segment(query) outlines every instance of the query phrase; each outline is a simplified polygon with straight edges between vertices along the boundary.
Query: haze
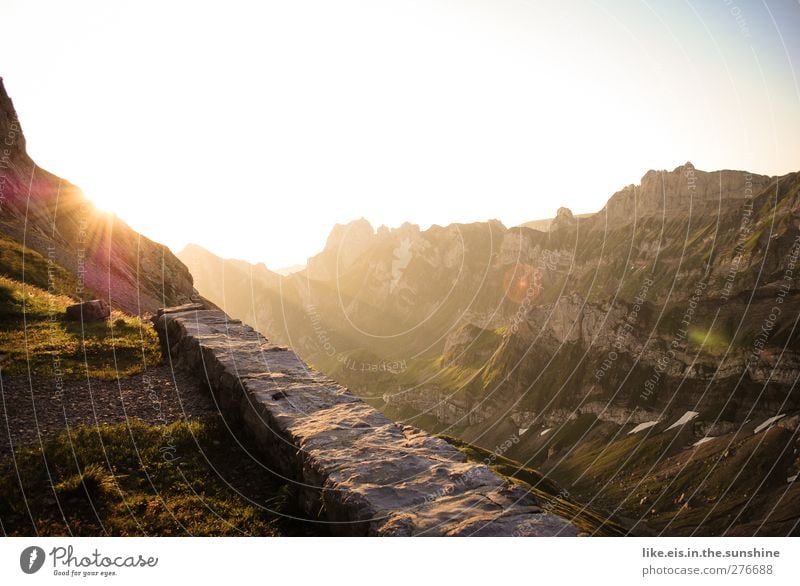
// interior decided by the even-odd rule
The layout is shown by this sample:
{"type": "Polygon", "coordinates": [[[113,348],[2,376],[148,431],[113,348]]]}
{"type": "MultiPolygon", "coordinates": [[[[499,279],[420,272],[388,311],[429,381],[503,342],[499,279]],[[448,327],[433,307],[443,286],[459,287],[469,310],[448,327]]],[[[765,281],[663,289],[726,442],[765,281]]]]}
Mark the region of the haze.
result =
{"type": "Polygon", "coordinates": [[[364,216],[376,226],[411,221],[424,226],[500,218],[508,226],[551,215],[563,204],[577,213],[598,210],[613,191],[638,180],[648,168],[672,168],[690,159],[700,169],[738,168],[776,175],[800,168],[800,94],[795,69],[800,59],[800,5],[793,1],[764,3],[582,2],[461,1],[389,2],[343,0],[339,2],[185,3],[3,2],[0,73],[15,101],[32,156],[39,165],[76,183],[100,206],[119,215],[138,230],[176,250],[193,241],[223,256],[263,262],[273,269],[303,261],[321,248],[333,224],[364,216]]]}

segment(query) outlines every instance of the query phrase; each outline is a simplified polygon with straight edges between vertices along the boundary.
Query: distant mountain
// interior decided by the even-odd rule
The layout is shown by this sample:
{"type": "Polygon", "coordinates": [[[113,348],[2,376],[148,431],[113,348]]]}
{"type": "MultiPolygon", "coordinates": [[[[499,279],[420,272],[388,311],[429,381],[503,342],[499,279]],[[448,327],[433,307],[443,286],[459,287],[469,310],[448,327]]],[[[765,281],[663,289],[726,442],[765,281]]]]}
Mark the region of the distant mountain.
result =
{"type": "Polygon", "coordinates": [[[144,237],[115,216],[98,210],[74,185],[38,167],[27,154],[25,138],[14,107],[0,78],[0,135],[3,141],[0,164],[0,230],[4,236],[40,254],[63,267],[78,279],[74,290],[60,292],[81,298],[102,297],[114,306],[133,314],[153,313],[160,307],[188,301],[193,293],[192,277],[187,269],[167,248],[144,237]]]}
{"type": "Polygon", "coordinates": [[[204,291],[203,296],[233,316],[250,324],[258,324],[261,331],[272,331],[276,324],[272,321],[272,314],[280,305],[280,286],[282,277],[266,268],[262,263],[255,265],[239,260],[221,258],[196,244],[190,244],[177,253],[177,257],[191,269],[198,291],[204,291]]]}
{"type": "Polygon", "coordinates": [[[290,266],[286,267],[279,268],[274,270],[274,272],[280,275],[285,276],[302,271],[306,269],[306,265],[295,264],[290,266]]]}
{"type": "MultiPolygon", "coordinates": [[[[519,225],[519,226],[544,232],[548,232],[556,218],[550,218],[530,221],[519,225]]],[[[562,213],[568,212],[573,217],[577,219],[583,219],[591,217],[594,214],[581,214],[573,215],[571,211],[566,208],[560,208],[560,212],[562,209],[562,213]]]]}
{"type": "MultiPolygon", "coordinates": [[[[253,267],[236,269],[239,280],[221,298],[219,285],[198,285],[199,290],[276,341],[293,346],[302,357],[395,418],[457,436],[491,450],[513,439],[507,454],[546,470],[561,483],[622,511],[655,531],[670,526],[689,513],[683,493],[702,495],[691,504],[709,515],[701,529],[711,534],[743,530],[798,471],[800,461],[786,457],[774,461],[750,440],[758,423],[783,414],[768,438],[786,454],[795,449],[800,397],[791,391],[800,376],[800,343],[795,325],[800,315],[796,265],[800,249],[800,172],[772,178],[743,171],[701,172],[688,163],[673,170],[647,171],[640,184],[617,191],[599,213],[579,218],[563,207],[544,231],[522,227],[508,229],[497,221],[421,229],[413,224],[375,230],[365,219],[334,227],[323,251],[309,260],[306,272],[265,278],[253,267]],[[713,465],[728,443],[760,466],[776,465],[763,483],[761,496],[746,515],[729,519],[717,511],[754,492],[752,473],[721,495],[719,485],[731,476],[728,468],[713,465]],[[659,498],[659,488],[640,490],[635,479],[674,475],[677,482],[659,498]],[[685,472],[670,472],[676,461],[686,462],[702,439],[707,459],[685,472]],[[648,433],[627,434],[652,420],[648,433]],[[624,500],[640,491],[635,503],[624,500]]],[[[197,261],[181,256],[193,271],[202,271],[197,261]]]]}

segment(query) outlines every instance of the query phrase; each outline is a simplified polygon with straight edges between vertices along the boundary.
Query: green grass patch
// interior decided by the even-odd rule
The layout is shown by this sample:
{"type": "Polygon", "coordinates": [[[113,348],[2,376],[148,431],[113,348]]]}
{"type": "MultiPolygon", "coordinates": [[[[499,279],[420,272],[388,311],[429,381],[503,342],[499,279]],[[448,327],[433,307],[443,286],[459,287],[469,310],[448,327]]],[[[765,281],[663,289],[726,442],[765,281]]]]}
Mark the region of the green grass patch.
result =
{"type": "Polygon", "coordinates": [[[150,425],[134,419],[127,424],[84,426],[65,432],[44,444],[44,448],[26,448],[16,453],[16,465],[9,459],[0,465],[0,522],[8,535],[186,535],[279,535],[284,525],[280,512],[292,513],[293,496],[288,487],[247,457],[218,420],[178,422],[167,425],[150,425]]]}
{"type": "Polygon", "coordinates": [[[744,251],[749,252],[753,251],[758,243],[764,232],[764,226],[758,225],[752,232],[751,234],[744,243],[742,247],[744,251]]]}
{"type": "Polygon", "coordinates": [[[110,320],[84,323],[64,320],[64,310],[74,301],[67,296],[54,294],[36,286],[0,275],[0,314],[4,327],[0,334],[0,354],[5,356],[2,366],[4,374],[20,374],[30,372],[35,375],[74,378],[90,377],[108,379],[135,374],[142,371],[146,364],[157,364],[161,360],[158,338],[152,327],[138,318],[114,311],[110,320]]]}
{"type": "Polygon", "coordinates": [[[597,536],[620,536],[628,534],[626,529],[603,513],[584,507],[572,499],[567,492],[535,469],[524,466],[518,462],[450,436],[439,435],[446,441],[455,447],[473,461],[486,464],[493,470],[502,476],[525,487],[541,501],[545,509],[572,522],[580,530],[597,536]]]}

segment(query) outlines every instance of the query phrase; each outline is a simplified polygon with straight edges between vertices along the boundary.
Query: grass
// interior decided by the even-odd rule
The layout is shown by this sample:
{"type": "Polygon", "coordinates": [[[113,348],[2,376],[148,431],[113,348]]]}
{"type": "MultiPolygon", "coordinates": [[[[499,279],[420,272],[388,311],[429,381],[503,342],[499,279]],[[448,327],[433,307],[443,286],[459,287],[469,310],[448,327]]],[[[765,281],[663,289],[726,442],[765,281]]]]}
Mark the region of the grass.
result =
{"type": "Polygon", "coordinates": [[[38,252],[23,246],[16,241],[4,235],[0,235],[0,274],[17,281],[24,282],[42,289],[47,289],[50,284],[54,290],[61,291],[75,290],[77,281],[73,274],[62,267],[50,261],[38,252]]]}
{"type": "Polygon", "coordinates": [[[231,536],[236,535],[279,535],[288,523],[279,514],[290,509],[293,498],[288,486],[278,481],[246,456],[218,420],[178,422],[167,425],[151,425],[134,420],[126,424],[83,426],[62,433],[39,448],[25,448],[17,452],[15,463],[8,459],[0,465],[0,526],[8,535],[118,535],[122,536],[171,535],[231,536]]]}
{"type": "Polygon", "coordinates": [[[490,468],[505,478],[524,486],[542,502],[543,508],[557,515],[570,520],[579,530],[598,536],[622,536],[627,534],[626,529],[600,512],[589,509],[572,500],[567,492],[536,470],[525,466],[515,461],[450,436],[439,435],[444,439],[465,454],[470,460],[481,463],[491,462],[490,468]]]}
{"type": "Polygon", "coordinates": [[[674,433],[652,434],[644,432],[631,435],[624,435],[610,444],[605,441],[587,442],[572,451],[571,456],[562,466],[562,470],[569,474],[577,476],[582,474],[587,478],[605,478],[618,472],[623,463],[631,467],[640,465],[646,468],[652,463],[665,455],[674,438],[674,433]]]}
{"type": "Polygon", "coordinates": [[[691,444],[695,439],[690,433],[678,431],[648,434],[643,432],[608,443],[604,440],[590,441],[572,451],[565,462],[549,473],[574,488],[577,498],[590,499],[607,509],[616,508],[633,522],[639,520],[633,531],[648,534],[666,529],[672,536],[695,532],[699,535],[722,535],[739,514],[737,525],[756,524],[744,533],[784,534],[798,529],[790,527],[777,530],[761,523],[768,521],[773,524],[792,517],[787,507],[798,508],[787,503],[773,511],[772,507],[786,490],[786,478],[795,457],[787,447],[793,440],[789,430],[774,428],[757,436],[747,432],[694,448],[691,444]]]}
{"type": "Polygon", "coordinates": [[[0,338],[0,354],[6,355],[2,366],[4,374],[20,374],[30,372],[34,375],[73,378],[89,377],[103,379],[113,379],[119,376],[127,376],[141,372],[146,364],[154,364],[160,362],[160,350],[157,336],[153,329],[138,318],[114,310],[110,320],[84,323],[64,320],[64,311],[74,300],[67,296],[51,293],[40,287],[5,276],[0,276],[0,318],[4,325],[0,338]]]}

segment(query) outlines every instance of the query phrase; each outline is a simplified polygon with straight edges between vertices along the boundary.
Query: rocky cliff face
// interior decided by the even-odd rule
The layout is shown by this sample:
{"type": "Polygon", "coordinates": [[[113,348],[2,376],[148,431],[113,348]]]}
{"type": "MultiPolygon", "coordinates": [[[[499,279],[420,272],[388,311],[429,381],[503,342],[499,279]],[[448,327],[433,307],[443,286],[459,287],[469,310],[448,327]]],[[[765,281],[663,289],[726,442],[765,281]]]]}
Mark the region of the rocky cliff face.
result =
{"type": "Polygon", "coordinates": [[[635,219],[661,215],[665,216],[688,215],[694,213],[715,213],[739,204],[744,200],[755,197],[771,184],[773,178],[742,171],[724,170],[711,173],[695,169],[692,163],[688,162],[671,171],[661,170],[650,170],[642,177],[640,185],[630,185],[614,194],[609,200],[604,210],[610,223],[625,224],[635,219]]]}
{"type": "Polygon", "coordinates": [[[154,312],[161,306],[189,300],[193,292],[192,278],[187,268],[164,246],[145,238],[114,216],[97,210],[74,185],[39,168],[27,154],[25,140],[15,109],[0,79],[0,150],[2,157],[0,164],[0,227],[4,234],[38,252],[77,275],[79,284],[76,290],[61,292],[76,297],[89,298],[97,296],[107,300],[114,306],[135,314],[154,312]]]}
{"type": "Polygon", "coordinates": [[[5,166],[11,166],[12,162],[17,165],[22,165],[30,162],[26,149],[25,139],[17,116],[11,100],[6,91],[1,78],[0,79],[0,135],[3,139],[2,145],[3,162],[5,166]]]}

